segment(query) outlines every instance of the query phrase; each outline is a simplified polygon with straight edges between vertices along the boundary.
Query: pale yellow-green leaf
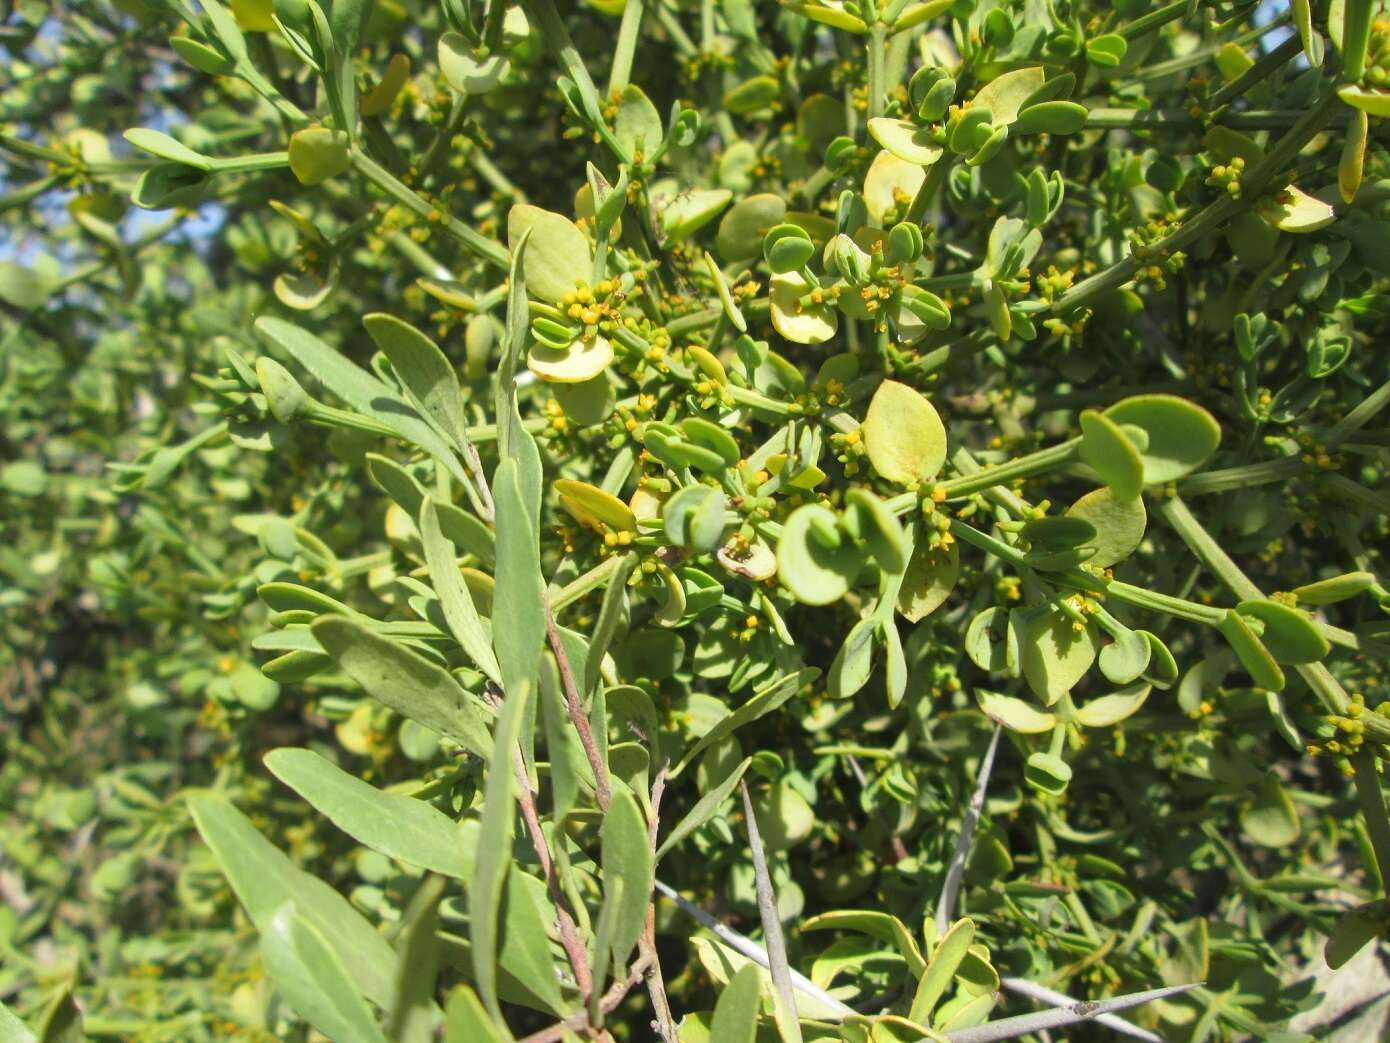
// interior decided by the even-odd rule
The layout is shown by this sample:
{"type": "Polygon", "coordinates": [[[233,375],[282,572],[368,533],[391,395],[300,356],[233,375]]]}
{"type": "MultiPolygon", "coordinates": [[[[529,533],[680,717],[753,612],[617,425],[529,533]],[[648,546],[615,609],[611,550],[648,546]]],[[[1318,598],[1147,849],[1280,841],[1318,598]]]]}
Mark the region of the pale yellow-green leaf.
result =
{"type": "Polygon", "coordinates": [[[838,317],[834,307],[826,304],[803,306],[800,299],[812,289],[799,272],[789,272],[772,277],[769,297],[773,326],[786,340],[802,344],[818,344],[829,340],[837,331],[838,317]]]}
{"type": "Polygon", "coordinates": [[[587,282],[592,274],[593,258],[589,243],[583,232],[571,221],[562,215],[528,204],[516,204],[508,213],[508,247],[514,250],[522,235],[529,229],[533,231],[524,255],[524,271],[527,291],[530,295],[554,303],[574,290],[579,282],[587,282]]]}
{"type": "Polygon", "coordinates": [[[945,459],[947,441],[944,426],[935,409],[927,399],[914,389],[904,384],[892,380],[882,382],[872,399],[862,429],[867,455],[876,472],[887,480],[908,485],[930,480],[938,473],[945,459]]]}
{"type": "Polygon", "coordinates": [[[546,382],[568,384],[580,383],[592,379],[604,371],[613,358],[613,350],[610,343],[602,337],[596,337],[591,341],[575,341],[568,349],[559,350],[540,344],[534,345],[527,354],[527,367],[538,378],[546,382]]]}
{"type": "Polygon", "coordinates": [[[1007,126],[1015,120],[1023,102],[1044,85],[1045,75],[1042,67],[1036,66],[1003,73],[981,88],[970,103],[970,107],[984,107],[991,113],[991,123],[995,126],[1007,126]]]}
{"type": "Polygon", "coordinates": [[[907,120],[876,116],[868,121],[869,134],[881,145],[900,160],[925,167],[933,164],[943,155],[943,149],[933,141],[928,128],[920,127],[907,120]]]}
{"type": "Polygon", "coordinates": [[[922,166],[898,157],[889,151],[882,151],[875,157],[865,175],[863,197],[874,224],[883,225],[885,212],[893,209],[904,210],[925,180],[926,172],[922,166]]]}

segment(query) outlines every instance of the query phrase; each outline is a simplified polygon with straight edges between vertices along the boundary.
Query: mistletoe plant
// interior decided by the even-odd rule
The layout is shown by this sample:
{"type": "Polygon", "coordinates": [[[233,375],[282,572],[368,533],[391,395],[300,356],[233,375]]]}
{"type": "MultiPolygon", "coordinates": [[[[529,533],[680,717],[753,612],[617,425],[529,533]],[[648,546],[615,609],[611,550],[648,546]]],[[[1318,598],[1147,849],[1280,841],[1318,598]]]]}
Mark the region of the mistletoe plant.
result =
{"type": "MultiPolygon", "coordinates": [[[[138,499],[147,526],[199,568],[199,605],[169,588],[145,608],[252,627],[189,691],[243,728],[214,777],[171,781],[160,829],[191,819],[207,850],[180,851],[186,918],[251,926],[219,940],[248,975],[218,1014],[180,1011],[177,1038],[319,1038],[347,1041],[797,1040],[990,1042],[1091,1021],[1141,1039],[1310,1039],[1287,1022],[1317,1004],[1312,971],[1342,964],[1389,929],[1390,825],[1379,774],[1390,728],[1385,405],[1390,195],[1382,120],[1390,114],[1390,18],[1377,0],[1300,0],[1271,17],[1249,2],[1032,0],[598,0],[569,13],[550,0],[139,2],[62,29],[159,49],[160,128],[44,128],[41,86],[8,109],[9,211],[67,189],[80,274],[7,262],[0,296],[28,322],[89,278],[138,285],[153,235],[131,242],[125,208],[215,215],[217,256],[247,287],[214,316],[219,357],[185,380],[193,411],[112,450],[110,492],[138,499]],[[198,487],[197,467],[250,503],[215,530],[256,560],[214,561],[161,489],[198,487]],[[219,908],[207,851],[240,903],[219,908]]],[[[174,1025],[160,1001],[138,1014],[111,1000],[100,977],[22,994],[45,1040],[105,1003],[88,1027],[158,1039],[174,1025]]],[[[4,469],[6,497],[33,497],[44,473],[21,461],[4,469]]],[[[108,557],[102,574],[137,602],[142,586],[108,557]]]]}

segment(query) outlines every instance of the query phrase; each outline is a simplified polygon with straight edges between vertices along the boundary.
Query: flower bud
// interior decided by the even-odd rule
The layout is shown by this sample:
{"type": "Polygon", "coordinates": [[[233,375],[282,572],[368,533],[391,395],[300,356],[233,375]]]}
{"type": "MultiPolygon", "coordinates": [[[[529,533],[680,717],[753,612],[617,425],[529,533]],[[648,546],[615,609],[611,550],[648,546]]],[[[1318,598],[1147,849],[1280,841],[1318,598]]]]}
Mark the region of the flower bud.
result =
{"type": "Polygon", "coordinates": [[[891,229],[888,235],[885,256],[889,263],[894,265],[911,263],[921,256],[923,249],[923,236],[920,228],[915,222],[900,222],[891,229]]]}
{"type": "Polygon", "coordinates": [[[814,245],[805,230],[794,224],[781,224],[770,229],[764,238],[763,247],[764,256],[772,271],[777,274],[798,271],[806,265],[814,253],[814,245]]]}

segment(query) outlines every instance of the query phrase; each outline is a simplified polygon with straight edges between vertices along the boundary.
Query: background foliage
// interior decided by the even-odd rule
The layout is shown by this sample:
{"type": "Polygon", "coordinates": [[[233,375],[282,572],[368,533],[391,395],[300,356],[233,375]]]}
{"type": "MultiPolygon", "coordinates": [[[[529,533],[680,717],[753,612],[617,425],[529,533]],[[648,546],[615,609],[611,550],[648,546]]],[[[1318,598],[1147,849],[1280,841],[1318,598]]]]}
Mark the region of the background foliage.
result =
{"type": "Polygon", "coordinates": [[[1296,1039],[1330,1017],[1317,976],[1379,942],[1390,849],[1378,754],[1386,738],[1387,365],[1389,23],[1379,2],[1173,3],[628,0],[416,3],[22,2],[4,7],[0,108],[0,741],[0,1032],[7,1039],[561,1039],[993,1039],[1046,1028],[1004,1019],[1050,1005],[1201,983],[1126,1013],[1140,1039],[1296,1039]]]}

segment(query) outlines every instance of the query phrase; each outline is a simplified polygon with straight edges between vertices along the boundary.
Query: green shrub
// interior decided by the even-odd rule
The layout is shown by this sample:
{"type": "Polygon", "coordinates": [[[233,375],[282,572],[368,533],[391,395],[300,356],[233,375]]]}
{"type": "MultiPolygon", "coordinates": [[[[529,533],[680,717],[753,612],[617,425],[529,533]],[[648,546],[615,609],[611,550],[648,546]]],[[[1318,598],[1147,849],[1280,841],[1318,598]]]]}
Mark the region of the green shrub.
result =
{"type": "Polygon", "coordinates": [[[665,0],[366,2],[125,2],[16,9],[0,40],[13,57],[4,96],[3,422],[5,752],[4,1038],[42,1038],[403,1040],[996,1040],[1077,1027],[1155,1039],[1312,1039],[1289,1020],[1319,1024],[1317,972],[1344,964],[1386,930],[1390,837],[1378,757],[1390,737],[1387,441],[1390,200],[1390,20],[1379,0],[1289,5],[991,0],[665,0]]]}

